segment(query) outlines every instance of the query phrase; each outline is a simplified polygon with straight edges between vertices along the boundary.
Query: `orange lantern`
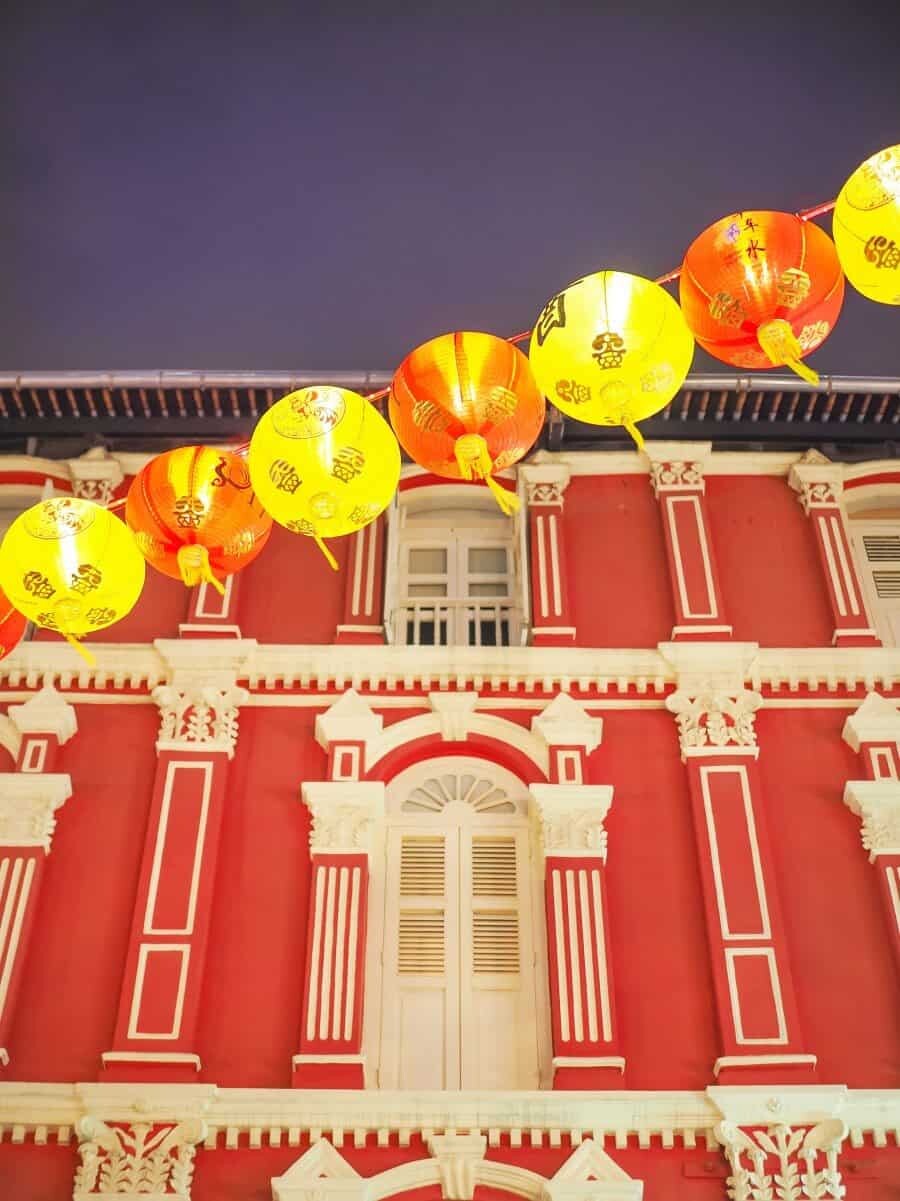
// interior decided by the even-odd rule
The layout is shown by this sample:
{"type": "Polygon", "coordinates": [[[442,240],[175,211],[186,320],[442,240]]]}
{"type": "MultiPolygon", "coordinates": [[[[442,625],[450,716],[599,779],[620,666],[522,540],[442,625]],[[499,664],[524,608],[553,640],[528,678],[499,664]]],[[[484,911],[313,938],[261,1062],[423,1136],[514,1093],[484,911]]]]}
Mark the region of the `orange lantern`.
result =
{"type": "Polygon", "coordinates": [[[477,332],[459,332],[438,336],[414,350],[404,359],[393,377],[389,400],[390,418],[400,443],[415,462],[435,474],[452,479],[484,480],[505,514],[518,508],[518,498],[498,483],[492,475],[523,458],[541,432],[546,403],[534,379],[526,356],[510,343],[489,334],[477,332]]]}
{"type": "Polygon", "coordinates": [[[259,554],[269,537],[273,522],[255,497],[245,461],[236,454],[208,447],[182,447],[156,456],[135,477],[128,492],[125,517],[146,560],[159,571],[193,586],[204,580],[224,594],[220,578],[243,568],[259,554]]]}
{"type": "Polygon", "coordinates": [[[713,356],[734,366],[753,369],[785,365],[814,384],[820,377],[800,360],[820,345],[834,326],[843,301],[844,279],[834,243],[821,228],[790,213],[771,211],[743,211],[719,220],[699,235],[686,252],[680,275],[680,303],[687,322],[698,343],[713,356]]]}
{"type": "Polygon", "coordinates": [[[24,634],[28,619],[16,609],[7,598],[5,594],[0,589],[0,661],[13,651],[21,640],[24,634]]]}

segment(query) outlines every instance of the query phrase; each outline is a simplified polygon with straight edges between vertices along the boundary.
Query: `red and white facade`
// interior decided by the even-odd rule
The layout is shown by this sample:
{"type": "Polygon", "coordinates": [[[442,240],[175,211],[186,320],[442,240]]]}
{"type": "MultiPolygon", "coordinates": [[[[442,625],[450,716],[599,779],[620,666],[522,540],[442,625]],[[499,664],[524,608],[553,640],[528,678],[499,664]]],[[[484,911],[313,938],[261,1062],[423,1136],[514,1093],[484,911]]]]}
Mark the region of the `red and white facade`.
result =
{"type": "MultiPolygon", "coordinates": [[[[276,528],[265,552],[220,596],[151,574],[137,610],[94,640],[93,669],[54,635],[39,633],[0,664],[0,1198],[19,1201],[81,1201],[102,1196],[209,1201],[378,1201],[502,1201],[714,1201],[883,1201],[900,1192],[900,652],[895,642],[890,549],[900,537],[900,473],[892,463],[831,463],[818,454],[719,452],[706,443],[649,443],[647,453],[539,453],[506,480],[524,502],[516,519],[501,519],[483,487],[437,481],[408,468],[394,510],[339,548],[335,574],[311,542],[276,528]]],[[[29,504],[49,487],[107,501],[123,493],[141,458],[92,454],[76,461],[0,460],[5,507],[29,504]]]]}

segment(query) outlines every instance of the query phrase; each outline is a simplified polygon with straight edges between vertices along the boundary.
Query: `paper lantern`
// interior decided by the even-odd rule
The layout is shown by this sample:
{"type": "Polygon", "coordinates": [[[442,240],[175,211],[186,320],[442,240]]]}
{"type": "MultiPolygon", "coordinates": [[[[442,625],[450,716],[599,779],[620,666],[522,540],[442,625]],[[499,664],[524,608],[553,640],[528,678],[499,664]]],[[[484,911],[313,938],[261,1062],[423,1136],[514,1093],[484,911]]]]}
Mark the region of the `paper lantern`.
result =
{"type": "Polygon", "coordinates": [[[701,233],[686,252],[680,275],[680,299],[684,316],[698,343],[711,355],[734,366],[753,369],[787,366],[807,381],[818,383],[819,375],[800,360],[826,340],[840,312],[844,290],[843,274],[834,244],[821,228],[790,213],[767,211],[743,211],[721,219],[701,233]]]}
{"type": "Polygon", "coordinates": [[[0,590],[0,661],[9,655],[22,639],[27,625],[27,618],[16,609],[0,590]]]}
{"type": "Polygon", "coordinates": [[[125,518],[145,559],[158,570],[191,586],[204,580],[223,593],[221,578],[243,568],[259,554],[271,533],[272,519],[255,496],[246,462],[236,454],[207,447],[188,446],[157,455],[137,474],[128,492],[125,518]]]}
{"type": "Polygon", "coordinates": [[[248,465],[254,490],[267,511],[279,523],[293,532],[313,537],[334,569],[337,565],[323,539],[353,533],[369,523],[387,507],[398,485],[400,469],[400,451],[392,430],[380,413],[359,394],[342,388],[325,386],[301,389],[282,398],[258,421],[249,446],[248,465]]]}
{"type": "Polygon", "coordinates": [[[18,611],[41,627],[60,632],[90,663],[94,661],[77,639],[119,621],[133,608],[140,594],[145,576],[145,563],[126,524],[106,509],[86,499],[52,498],[36,504],[17,517],[8,530],[0,548],[0,586],[18,611]]]}
{"type": "Polygon", "coordinates": [[[561,411],[588,424],[624,426],[640,448],[644,443],[635,423],[661,410],[674,397],[688,373],[695,344],[675,300],[660,286],[644,278],[617,271],[604,271],[581,278],[553,297],[543,308],[532,333],[529,356],[539,386],[561,411]]]}
{"type": "Polygon", "coordinates": [[[401,444],[414,461],[432,473],[451,479],[484,480],[506,514],[518,506],[518,498],[495,480],[493,473],[516,463],[527,453],[542,429],[546,405],[524,354],[509,342],[486,333],[458,332],[439,336],[418,347],[405,358],[393,377],[389,401],[390,419],[401,444]]]}
{"type": "Polygon", "coordinates": [[[833,234],[842,267],[851,284],[868,299],[885,304],[900,304],[900,145],[895,145],[872,156],[856,169],[841,189],[833,214],[833,234]]]}

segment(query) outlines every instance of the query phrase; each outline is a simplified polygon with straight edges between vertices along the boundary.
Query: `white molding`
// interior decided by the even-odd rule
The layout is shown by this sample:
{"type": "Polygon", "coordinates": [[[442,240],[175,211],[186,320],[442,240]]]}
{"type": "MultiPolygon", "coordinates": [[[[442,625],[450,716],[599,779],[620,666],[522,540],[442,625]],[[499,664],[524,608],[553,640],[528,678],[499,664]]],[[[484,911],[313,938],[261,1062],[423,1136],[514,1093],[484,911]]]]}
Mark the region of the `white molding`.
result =
{"type": "Polygon", "coordinates": [[[607,837],[603,824],[613,801],[613,787],[608,785],[551,784],[537,783],[528,787],[534,815],[540,828],[542,853],[545,857],[554,855],[599,857],[606,861],[607,837]]]}
{"type": "Polygon", "coordinates": [[[157,752],[223,752],[231,759],[237,741],[239,708],[248,701],[249,693],[233,683],[223,684],[223,674],[216,672],[205,682],[199,677],[186,678],[183,674],[177,684],[159,686],[153,690],[153,698],[160,710],[160,733],[156,744],[157,752]]]}
{"type": "Polygon", "coordinates": [[[7,750],[13,761],[17,761],[21,747],[22,737],[14,722],[8,716],[0,714],[0,746],[7,750]]]}
{"type": "Polygon", "coordinates": [[[360,1065],[365,1066],[365,1056],[360,1054],[350,1054],[338,1052],[330,1052],[318,1054],[299,1053],[292,1056],[292,1066],[295,1067],[301,1064],[321,1064],[360,1065]]]}
{"type": "Polygon", "coordinates": [[[101,1057],[104,1066],[109,1063],[175,1064],[185,1064],[193,1067],[199,1072],[202,1066],[200,1056],[194,1053],[174,1052],[166,1052],[110,1051],[103,1052],[101,1057]]]}
{"type": "Polygon", "coordinates": [[[626,1058],[619,1056],[553,1056],[552,1063],[553,1068],[568,1068],[572,1067],[585,1068],[613,1068],[624,1074],[626,1066],[626,1058]]]}
{"type": "MultiPolygon", "coordinates": [[[[472,702],[467,701],[463,712],[467,713],[466,737],[474,733],[511,746],[532,761],[545,777],[549,771],[549,753],[542,740],[518,724],[502,717],[478,712],[473,706],[483,701],[474,694],[464,694],[474,698],[472,702]]],[[[444,737],[454,729],[449,723],[449,705],[443,723],[440,714],[429,713],[402,720],[386,728],[379,738],[366,746],[366,771],[370,770],[387,755],[401,746],[434,735],[444,737]]],[[[459,710],[453,709],[453,720],[461,722],[459,710]]],[[[485,697],[483,702],[486,707],[492,703],[485,697]]]]}
{"type": "Polygon", "coordinates": [[[71,777],[67,774],[27,772],[0,773],[0,847],[39,847],[49,854],[56,823],[56,812],[72,794],[71,777]]]}
{"type": "Polygon", "coordinates": [[[560,462],[538,464],[530,462],[518,466],[518,478],[523,482],[528,506],[546,506],[553,505],[562,508],[564,503],[564,495],[572,474],[568,465],[560,462]]]}
{"type": "Polygon", "coordinates": [[[839,463],[833,463],[816,450],[808,450],[791,467],[788,474],[789,486],[798,493],[798,498],[807,514],[814,509],[839,509],[843,489],[844,465],[839,463]]]}
{"type": "Polygon", "coordinates": [[[61,746],[67,743],[77,732],[77,720],[75,708],[50,683],[46,683],[26,704],[8,706],[8,716],[20,734],[53,734],[61,746]]]}
{"type": "Polygon", "coordinates": [[[722,1056],[716,1059],[714,1066],[714,1075],[717,1079],[723,1069],[735,1067],[752,1067],[805,1066],[815,1068],[817,1061],[817,1056],[808,1054],[766,1054],[760,1055],[745,1054],[722,1056]]]}
{"type": "Polygon", "coordinates": [[[900,744],[900,713],[894,703],[875,692],[870,692],[857,710],[846,719],[842,732],[843,740],[858,754],[864,743],[893,743],[900,744]]]}
{"type": "Polygon", "coordinates": [[[370,857],[375,847],[377,828],[383,823],[385,807],[385,784],[380,782],[341,781],[336,782],[311,781],[302,783],[300,796],[311,812],[310,853],[364,854],[370,857]]]}
{"type": "MultiPolygon", "coordinates": [[[[647,475],[648,452],[653,453],[655,446],[670,447],[671,441],[647,439],[645,451],[589,451],[561,452],[539,451],[529,457],[528,468],[544,465],[562,465],[568,468],[572,477],[589,476],[647,475]]],[[[791,467],[801,459],[802,455],[790,452],[777,452],[715,451],[707,456],[704,462],[704,475],[771,476],[786,477],[791,467]]],[[[696,444],[675,442],[676,446],[682,448],[696,444]]],[[[682,449],[674,458],[684,458],[682,449]]]]}
{"type": "Polygon", "coordinates": [[[603,719],[589,716],[584,707],[567,693],[559,693],[531,722],[531,731],[542,739],[549,749],[556,747],[582,747],[589,754],[602,743],[603,719]]]}
{"type": "Polygon", "coordinates": [[[868,851],[870,862],[882,855],[900,855],[900,781],[893,779],[847,781],[843,796],[844,804],[855,814],[861,818],[861,835],[863,848],[868,851]]]}
{"type": "Polygon", "coordinates": [[[603,1150],[602,1144],[591,1138],[585,1138],[543,1188],[543,1201],[643,1201],[643,1182],[633,1178],[603,1150]]]}
{"type": "Polygon", "coordinates": [[[460,1134],[454,1130],[441,1135],[433,1135],[427,1139],[428,1150],[437,1163],[443,1201],[472,1201],[479,1167],[485,1156],[487,1141],[485,1136],[475,1132],[460,1134]]]}
{"type": "Polygon", "coordinates": [[[315,739],[327,751],[334,744],[352,742],[362,743],[366,749],[382,734],[383,718],[374,712],[367,701],[363,699],[355,689],[349,688],[315,720],[315,739]]]}
{"type": "Polygon", "coordinates": [[[429,692],[427,696],[430,707],[437,717],[442,741],[465,741],[473,729],[475,712],[480,697],[474,692],[448,692],[429,692]]]}

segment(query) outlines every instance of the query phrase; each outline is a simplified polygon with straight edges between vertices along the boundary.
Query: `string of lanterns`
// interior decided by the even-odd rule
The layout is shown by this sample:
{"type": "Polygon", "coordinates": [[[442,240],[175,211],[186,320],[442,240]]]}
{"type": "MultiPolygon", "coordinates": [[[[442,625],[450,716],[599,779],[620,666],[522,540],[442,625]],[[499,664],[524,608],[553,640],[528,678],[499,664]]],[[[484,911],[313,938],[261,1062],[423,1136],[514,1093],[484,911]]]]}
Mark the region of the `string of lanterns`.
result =
{"type": "Polygon", "coordinates": [[[388,391],[390,424],[364,396],[338,387],[307,387],[280,399],[258,421],[244,456],[208,447],[182,447],[153,457],[133,480],[126,499],[124,521],[93,501],[69,497],[45,499],[15,518],[0,545],[0,659],[22,638],[27,621],[59,633],[92,662],[80,639],[121,619],[135,606],[144,584],[145,564],[192,587],[202,581],[223,592],[223,579],[252,562],[265,546],[274,523],[315,540],[333,569],[338,565],[325,540],[355,533],[387,509],[399,483],[401,445],[413,461],[439,477],[484,482],[505,514],[515,512],[519,499],[495,475],[525,457],[542,429],[547,400],[583,423],[625,427],[639,448],[644,445],[637,423],[664,409],[682,386],[690,368],[695,342],[724,363],[752,370],[783,366],[816,384],[819,376],[804,360],[828,337],[841,311],[846,278],[859,293],[876,303],[900,305],[900,144],[871,156],[850,175],[833,205],[833,239],[808,219],[832,208],[828,204],[802,214],[742,210],[710,225],[689,245],[680,268],[657,282],[615,270],[593,272],[548,299],[531,330],[507,340],[480,331],[444,334],[415,349],[400,363],[388,391]],[[663,287],[678,279],[678,303],[663,287]],[[528,357],[514,345],[531,334],[528,357]]]}

